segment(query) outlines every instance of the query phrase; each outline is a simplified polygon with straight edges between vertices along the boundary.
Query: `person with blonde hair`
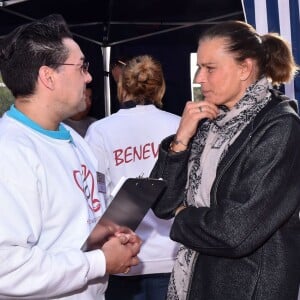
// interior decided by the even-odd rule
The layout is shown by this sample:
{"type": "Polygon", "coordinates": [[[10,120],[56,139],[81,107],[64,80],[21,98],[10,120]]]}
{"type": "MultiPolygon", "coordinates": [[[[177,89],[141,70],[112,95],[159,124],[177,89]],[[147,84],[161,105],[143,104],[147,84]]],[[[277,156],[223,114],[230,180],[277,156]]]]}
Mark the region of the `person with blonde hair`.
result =
{"type": "MultiPolygon", "coordinates": [[[[97,121],[90,126],[86,135],[86,139],[104,168],[102,172],[106,175],[108,191],[112,189],[122,177],[137,177],[141,176],[148,177],[157,158],[159,144],[162,138],[174,133],[179,124],[180,117],[160,109],[165,91],[165,82],[161,64],[150,55],[142,55],[130,59],[123,68],[118,83],[118,95],[121,109],[110,116],[97,121]]],[[[177,250],[177,244],[169,239],[171,220],[162,220],[154,216],[150,210],[135,232],[144,240],[139,255],[140,265],[132,268],[128,274],[120,276],[110,276],[108,289],[106,293],[106,300],[120,299],[125,300],[161,300],[165,299],[169,279],[177,250]]],[[[143,194],[139,200],[143,202],[143,194]]]]}
{"type": "Polygon", "coordinates": [[[191,300],[198,299],[221,300],[270,300],[297,299],[300,274],[300,223],[299,219],[300,201],[300,124],[296,101],[290,99],[272,87],[291,80],[297,70],[289,44],[278,35],[271,33],[260,35],[247,23],[239,21],[226,21],[211,27],[200,37],[197,53],[197,69],[194,82],[201,84],[204,100],[197,103],[187,101],[177,133],[162,141],[158,160],[150,176],[166,179],[168,186],[167,191],[153,207],[156,216],[167,219],[175,216],[169,237],[181,244],[168,288],[168,300],[191,300]]]}

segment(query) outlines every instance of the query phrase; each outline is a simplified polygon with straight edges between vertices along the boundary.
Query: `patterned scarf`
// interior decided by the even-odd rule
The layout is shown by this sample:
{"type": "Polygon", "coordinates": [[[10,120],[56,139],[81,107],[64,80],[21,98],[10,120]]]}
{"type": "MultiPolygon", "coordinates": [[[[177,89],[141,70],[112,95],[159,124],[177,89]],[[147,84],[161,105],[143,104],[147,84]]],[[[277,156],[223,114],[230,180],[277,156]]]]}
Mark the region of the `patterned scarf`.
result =
{"type": "MultiPolygon", "coordinates": [[[[224,106],[219,107],[220,112],[218,116],[215,120],[206,120],[196,134],[193,141],[188,167],[188,178],[186,187],[185,198],[186,205],[201,207],[210,207],[210,191],[216,176],[216,171],[219,163],[226,153],[229,147],[236,139],[245,127],[254,119],[257,114],[271,99],[267,78],[263,78],[252,85],[248,87],[245,94],[241,100],[230,110],[224,106]]],[[[182,245],[178,252],[169,284],[168,291],[167,300],[185,300],[188,292],[193,264],[198,253],[182,245]]]]}

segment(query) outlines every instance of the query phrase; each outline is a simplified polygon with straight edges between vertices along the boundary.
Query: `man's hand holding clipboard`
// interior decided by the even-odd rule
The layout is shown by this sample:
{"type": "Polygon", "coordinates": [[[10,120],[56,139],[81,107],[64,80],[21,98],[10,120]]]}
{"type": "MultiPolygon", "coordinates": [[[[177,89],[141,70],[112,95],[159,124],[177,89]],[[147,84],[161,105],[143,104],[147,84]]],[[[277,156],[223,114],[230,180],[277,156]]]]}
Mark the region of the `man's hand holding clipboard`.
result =
{"type": "Polygon", "coordinates": [[[108,207],[81,248],[84,251],[88,251],[101,248],[110,237],[117,235],[124,239],[129,238],[136,229],[148,211],[164,191],[166,187],[166,182],[160,179],[144,178],[127,178],[118,191],[108,207]]]}

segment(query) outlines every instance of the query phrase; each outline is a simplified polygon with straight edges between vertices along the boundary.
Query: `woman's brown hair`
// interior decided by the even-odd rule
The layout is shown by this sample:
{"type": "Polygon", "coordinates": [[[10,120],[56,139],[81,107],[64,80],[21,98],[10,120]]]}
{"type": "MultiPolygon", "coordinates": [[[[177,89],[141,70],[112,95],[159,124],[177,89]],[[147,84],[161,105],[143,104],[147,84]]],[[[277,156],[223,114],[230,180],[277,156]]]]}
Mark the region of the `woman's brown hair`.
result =
{"type": "Polygon", "coordinates": [[[118,82],[118,98],[122,103],[126,94],[133,98],[128,100],[133,100],[137,104],[141,104],[152,103],[160,107],[162,106],[162,99],[164,95],[165,91],[165,82],[162,68],[161,64],[150,55],[142,55],[133,58],[127,62],[126,66],[124,66],[123,70],[118,82]]]}

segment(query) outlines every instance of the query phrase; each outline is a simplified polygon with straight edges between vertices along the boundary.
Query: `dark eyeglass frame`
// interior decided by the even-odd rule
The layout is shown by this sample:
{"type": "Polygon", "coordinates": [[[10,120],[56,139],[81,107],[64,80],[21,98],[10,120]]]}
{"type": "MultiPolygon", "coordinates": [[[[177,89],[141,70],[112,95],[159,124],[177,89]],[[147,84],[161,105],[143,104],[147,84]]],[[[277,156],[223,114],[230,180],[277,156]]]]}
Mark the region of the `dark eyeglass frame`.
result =
{"type": "Polygon", "coordinates": [[[82,64],[66,63],[60,63],[56,65],[64,65],[69,66],[67,65],[74,66],[80,66],[80,70],[81,69],[83,73],[87,74],[88,72],[89,66],[89,62],[87,61],[83,61],[83,63],[82,64]]]}

